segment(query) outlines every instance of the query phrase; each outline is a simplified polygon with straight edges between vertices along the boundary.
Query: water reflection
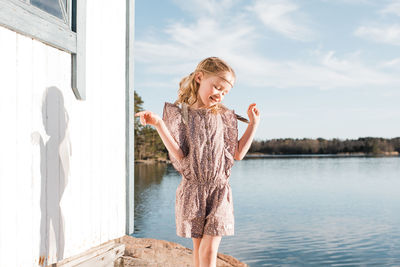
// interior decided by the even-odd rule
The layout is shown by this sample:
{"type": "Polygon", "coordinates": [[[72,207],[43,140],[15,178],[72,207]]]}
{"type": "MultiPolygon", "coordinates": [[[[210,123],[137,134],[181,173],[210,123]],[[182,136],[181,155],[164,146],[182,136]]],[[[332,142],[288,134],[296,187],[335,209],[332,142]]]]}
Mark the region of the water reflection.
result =
{"type": "Polygon", "coordinates": [[[140,219],[142,214],[147,214],[151,212],[151,206],[148,202],[157,197],[155,194],[154,189],[157,189],[159,184],[160,184],[166,171],[166,164],[161,164],[157,163],[155,164],[135,164],[134,177],[135,177],[134,192],[134,196],[135,210],[134,214],[139,216],[135,216],[135,228],[140,226],[140,221],[138,222],[140,219]]]}
{"type": "Polygon", "coordinates": [[[134,231],[133,236],[140,237],[154,238],[173,241],[178,241],[170,236],[175,235],[175,219],[174,215],[175,195],[175,191],[179,183],[181,178],[171,165],[163,163],[157,163],[153,164],[135,164],[135,192],[134,196],[135,200],[134,227],[134,231]]]}
{"type": "MultiPolygon", "coordinates": [[[[140,192],[144,191],[149,187],[150,187],[155,184],[160,184],[163,177],[165,175],[167,164],[163,163],[157,163],[153,164],[135,164],[134,177],[137,177],[141,179],[135,179],[135,192],[140,192]]],[[[135,204],[137,199],[139,201],[141,200],[135,198],[135,204]]],[[[138,198],[140,195],[139,193],[138,198]]]]}

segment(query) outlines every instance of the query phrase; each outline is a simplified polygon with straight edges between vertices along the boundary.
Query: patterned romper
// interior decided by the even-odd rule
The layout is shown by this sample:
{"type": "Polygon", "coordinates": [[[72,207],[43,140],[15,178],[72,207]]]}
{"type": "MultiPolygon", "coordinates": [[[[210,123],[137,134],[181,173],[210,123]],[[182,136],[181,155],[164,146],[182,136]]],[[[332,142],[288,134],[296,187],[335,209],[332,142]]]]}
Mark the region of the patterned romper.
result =
{"type": "Polygon", "coordinates": [[[175,210],[176,234],[181,237],[192,238],[200,238],[204,234],[216,236],[223,236],[234,235],[234,215],[232,193],[229,179],[234,160],[233,156],[238,144],[238,123],[234,110],[230,110],[222,105],[223,109],[222,113],[214,114],[208,109],[196,109],[183,104],[182,108],[174,104],[165,102],[163,113],[163,121],[185,156],[182,160],[177,160],[169,153],[170,160],[176,170],[182,175],[182,179],[176,191],[175,210]]]}

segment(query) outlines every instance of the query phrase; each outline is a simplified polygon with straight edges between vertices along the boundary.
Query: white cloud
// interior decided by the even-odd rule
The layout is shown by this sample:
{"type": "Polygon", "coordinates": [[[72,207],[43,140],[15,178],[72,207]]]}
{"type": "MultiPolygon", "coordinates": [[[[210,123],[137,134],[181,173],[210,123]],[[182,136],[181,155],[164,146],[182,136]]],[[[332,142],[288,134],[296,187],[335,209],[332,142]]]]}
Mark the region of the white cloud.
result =
{"type": "MultiPolygon", "coordinates": [[[[225,47],[227,51],[221,51],[217,43],[213,46],[202,47],[194,42],[188,42],[184,45],[174,42],[167,45],[161,41],[157,44],[152,44],[140,42],[136,52],[149,63],[148,72],[160,74],[170,74],[182,77],[190,73],[202,58],[212,55],[220,56],[229,62],[234,68],[238,76],[239,81],[249,87],[301,88],[308,87],[324,89],[341,88],[350,88],[366,86],[370,87],[395,86],[400,84],[400,79],[393,75],[379,69],[365,65],[353,55],[346,55],[338,58],[333,51],[315,53],[307,62],[300,60],[277,61],[255,53],[248,49],[242,49],[238,44],[242,39],[246,39],[246,35],[232,38],[232,46],[225,47]],[[166,53],[165,47],[170,48],[166,53]]],[[[183,32],[190,36],[194,33],[187,28],[183,32]]],[[[176,86],[177,82],[171,82],[171,87],[176,86]]],[[[205,35],[196,37],[201,39],[205,35]]]]}
{"type": "Polygon", "coordinates": [[[220,16],[227,12],[234,4],[235,0],[189,0],[191,1],[185,0],[173,0],[175,4],[185,11],[190,13],[198,17],[205,16],[203,15],[212,16],[220,16]]]}
{"type": "Polygon", "coordinates": [[[266,118],[276,118],[280,119],[285,117],[290,118],[300,117],[300,114],[292,112],[281,112],[270,111],[266,112],[261,112],[261,117],[266,118]]]}
{"type": "Polygon", "coordinates": [[[396,0],[398,1],[393,1],[392,3],[388,5],[380,11],[380,13],[385,14],[394,14],[400,16],[400,1],[396,0]]]}
{"type": "MultiPolygon", "coordinates": [[[[380,66],[371,66],[364,63],[359,52],[343,55],[338,55],[333,51],[316,51],[305,59],[283,60],[272,59],[255,49],[260,33],[256,32],[255,27],[246,20],[246,16],[237,16],[231,12],[230,16],[236,19],[226,24],[226,20],[209,17],[197,17],[194,23],[177,22],[166,25],[163,30],[169,38],[144,38],[135,42],[135,60],[144,63],[140,66],[145,69],[148,73],[166,75],[172,75],[176,77],[174,81],[170,80],[171,87],[175,88],[179,79],[193,71],[199,61],[207,56],[219,56],[232,65],[238,75],[238,82],[248,87],[263,88],[267,87],[284,88],[318,88],[322,89],[366,87],[395,87],[400,85],[400,80],[394,72],[395,66],[386,65],[385,69],[380,66]]],[[[289,18],[287,25],[296,24],[289,18]]],[[[286,15],[276,17],[284,18],[286,15]]],[[[286,14],[282,10],[281,14],[286,14]]]]}
{"type": "Polygon", "coordinates": [[[235,24],[225,24],[209,18],[198,18],[196,22],[191,24],[175,23],[170,24],[165,27],[164,32],[169,36],[166,40],[150,38],[141,40],[136,40],[135,45],[135,60],[148,64],[148,70],[161,74],[173,74],[180,75],[190,73],[201,59],[210,56],[218,56],[225,59],[231,58],[234,55],[242,53],[245,51],[251,51],[255,36],[258,34],[254,32],[254,28],[237,18],[235,24]]]}
{"type": "Polygon", "coordinates": [[[310,41],[313,37],[313,32],[308,28],[303,24],[305,24],[300,17],[304,15],[298,11],[298,6],[291,2],[287,0],[266,0],[268,1],[257,0],[254,5],[247,9],[253,11],[266,27],[283,35],[289,38],[302,41],[310,41]]]}
{"type": "Polygon", "coordinates": [[[138,88],[144,89],[147,88],[155,88],[160,89],[167,88],[171,88],[171,84],[174,84],[175,86],[179,84],[179,82],[178,81],[174,81],[174,83],[168,82],[167,81],[163,82],[153,81],[149,80],[151,81],[139,82],[135,82],[135,87],[138,88]]]}
{"type": "Polygon", "coordinates": [[[387,61],[385,61],[379,64],[379,67],[382,68],[399,68],[400,70],[400,58],[394,58],[394,59],[387,61]]]}
{"type": "Polygon", "coordinates": [[[206,18],[199,18],[195,24],[190,25],[179,23],[177,23],[167,26],[166,31],[173,41],[187,47],[194,47],[199,50],[205,50],[207,51],[211,48],[218,49],[231,52],[236,50],[245,48],[249,46],[253,38],[251,39],[253,28],[240,22],[233,25],[222,26],[217,20],[206,18]]]}
{"type": "Polygon", "coordinates": [[[272,61],[266,58],[255,58],[242,56],[240,63],[236,64],[239,66],[238,72],[243,76],[239,79],[244,79],[247,85],[255,87],[296,88],[318,88],[322,89],[343,88],[353,88],[365,86],[371,87],[392,86],[400,85],[400,79],[395,76],[367,66],[361,62],[353,59],[341,58],[335,56],[333,51],[321,53],[313,58],[313,62],[305,62],[300,60],[288,61],[272,61]]]}
{"type": "MultiPolygon", "coordinates": [[[[389,44],[394,45],[400,45],[400,24],[379,24],[381,25],[375,23],[375,25],[363,26],[358,27],[354,33],[357,36],[376,42],[389,44]]],[[[386,15],[389,14],[394,14],[400,16],[400,0],[394,0],[379,11],[379,13],[386,15]]]]}
{"type": "Polygon", "coordinates": [[[361,37],[377,42],[385,43],[395,45],[400,45],[400,24],[396,24],[392,25],[372,26],[362,26],[358,28],[355,32],[355,35],[361,37]]]}
{"type": "Polygon", "coordinates": [[[350,4],[354,5],[365,4],[373,4],[375,3],[374,1],[376,0],[334,0],[336,1],[328,0],[322,0],[322,2],[328,2],[330,4],[350,4]]]}
{"type": "Polygon", "coordinates": [[[330,51],[320,58],[321,65],[336,74],[344,78],[342,82],[344,82],[343,87],[348,86],[378,86],[394,84],[400,84],[400,79],[396,77],[397,76],[393,77],[389,74],[381,71],[372,67],[366,66],[359,58],[359,52],[349,55],[344,58],[339,58],[334,55],[335,53],[334,51],[330,51]]]}

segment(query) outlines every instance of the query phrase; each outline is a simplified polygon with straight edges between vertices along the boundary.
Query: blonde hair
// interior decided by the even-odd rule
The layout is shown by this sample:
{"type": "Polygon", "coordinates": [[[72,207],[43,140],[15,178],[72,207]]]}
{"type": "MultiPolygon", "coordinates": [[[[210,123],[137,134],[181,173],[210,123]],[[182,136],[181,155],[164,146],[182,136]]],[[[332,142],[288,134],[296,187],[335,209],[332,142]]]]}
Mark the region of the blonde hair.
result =
{"type": "MultiPolygon", "coordinates": [[[[227,81],[221,74],[226,72],[230,72],[236,81],[236,76],[234,71],[226,62],[221,59],[217,57],[209,57],[204,59],[199,63],[194,71],[189,75],[183,78],[179,84],[178,98],[175,102],[175,104],[184,103],[188,104],[190,106],[198,101],[197,97],[199,88],[199,83],[195,79],[195,75],[200,72],[207,74],[215,75],[223,79],[227,82],[233,87],[230,81],[227,81]]],[[[223,105],[220,103],[216,104],[211,107],[212,113],[216,113],[221,111],[223,109],[223,105]]]]}

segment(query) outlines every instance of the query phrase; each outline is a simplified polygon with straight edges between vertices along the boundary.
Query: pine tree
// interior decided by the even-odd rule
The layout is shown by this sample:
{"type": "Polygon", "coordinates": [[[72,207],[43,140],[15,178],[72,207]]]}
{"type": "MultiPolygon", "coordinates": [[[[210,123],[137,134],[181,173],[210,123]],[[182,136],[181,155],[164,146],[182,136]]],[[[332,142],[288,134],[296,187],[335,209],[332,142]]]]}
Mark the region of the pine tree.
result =
{"type": "MultiPolygon", "coordinates": [[[[135,156],[135,160],[154,159],[160,159],[165,160],[167,156],[167,151],[158,133],[153,126],[149,125],[143,126],[140,122],[140,118],[135,116],[134,123],[134,130],[135,146],[134,150],[135,156]]],[[[141,97],[134,91],[134,112],[136,113],[144,110],[143,107],[143,101],[141,97]]]]}

